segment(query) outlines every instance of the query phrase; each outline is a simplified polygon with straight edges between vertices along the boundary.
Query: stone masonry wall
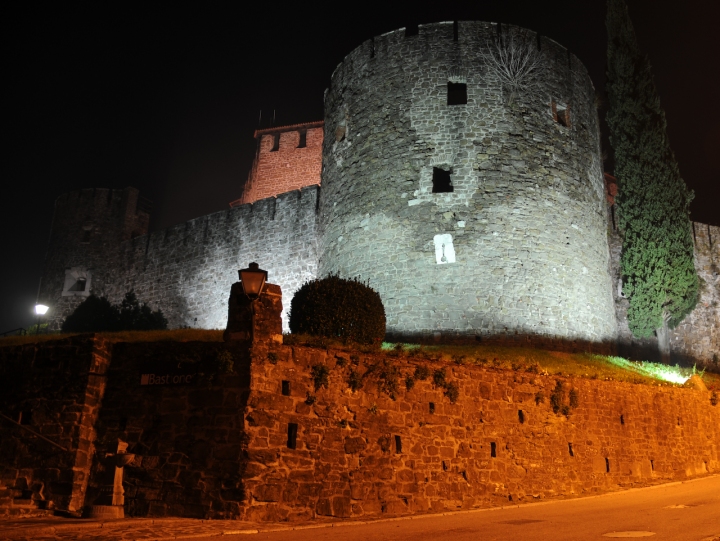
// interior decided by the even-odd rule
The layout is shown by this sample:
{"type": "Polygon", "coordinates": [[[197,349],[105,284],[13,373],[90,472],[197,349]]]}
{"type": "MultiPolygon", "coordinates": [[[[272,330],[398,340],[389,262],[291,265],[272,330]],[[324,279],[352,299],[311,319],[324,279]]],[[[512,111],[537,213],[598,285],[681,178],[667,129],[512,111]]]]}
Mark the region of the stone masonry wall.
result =
{"type": "Polygon", "coordinates": [[[102,461],[103,454],[116,451],[118,440],[129,443],[128,451],[137,456],[124,470],[125,508],[128,516],[180,516],[204,518],[238,518],[244,495],[242,480],[245,464],[243,453],[243,415],[249,382],[247,349],[228,347],[222,343],[192,342],[155,342],[114,345],[112,363],[107,373],[108,381],[102,411],[97,423],[97,455],[94,461],[86,505],[107,503],[114,467],[102,461]],[[232,371],[224,373],[229,367],[221,361],[232,360],[232,371]],[[143,374],[154,376],[143,384],[143,374]],[[177,383],[179,374],[190,377],[177,383]],[[157,380],[169,373],[171,380],[157,380]]]}
{"type": "Polygon", "coordinates": [[[594,89],[585,68],[571,53],[553,41],[522,29],[488,23],[459,21],[456,40],[453,22],[420,25],[418,35],[406,37],[402,29],[369,40],[349,54],[334,72],[325,100],[325,129],[320,224],[320,274],[332,272],[369,281],[383,298],[388,318],[388,331],[395,334],[489,336],[520,334],[600,343],[615,341],[616,325],[608,265],[604,193],[594,89]],[[514,102],[482,60],[498,35],[524,35],[533,48],[539,46],[542,66],[538,91],[516,95],[514,102]],[[452,193],[433,193],[433,169],[451,171],[452,193]],[[448,83],[466,84],[467,104],[451,105],[447,103],[448,83]],[[564,106],[569,113],[568,125],[559,124],[554,113],[564,106]]]}
{"type": "MultiPolygon", "coordinates": [[[[693,363],[716,370],[720,370],[720,227],[693,222],[694,258],[696,270],[700,281],[700,297],[694,310],[670,333],[671,355],[674,360],[693,363]]],[[[620,260],[622,245],[621,237],[609,221],[609,240],[611,255],[611,265],[613,280],[613,293],[618,324],[620,353],[635,358],[655,359],[659,357],[656,338],[648,339],[638,339],[632,336],[627,322],[628,299],[622,295],[622,288],[620,270],[620,260]]]]}
{"type": "Polygon", "coordinates": [[[11,513],[19,507],[29,511],[33,508],[54,509],[79,513],[82,509],[85,498],[89,467],[94,455],[95,427],[105,387],[105,373],[110,360],[109,345],[99,337],[80,335],[44,343],[10,347],[0,347],[0,412],[67,449],[63,451],[4,419],[0,419],[0,497],[0,514],[11,513]]]}
{"type": "Polygon", "coordinates": [[[720,469],[720,406],[711,406],[710,393],[683,389],[543,375],[419,360],[396,359],[385,365],[377,356],[297,347],[254,349],[246,421],[248,463],[245,470],[246,518],[252,520],[290,521],[321,516],[344,518],[434,512],[528,502],[563,495],[580,495],[662,481],[678,480],[720,469]],[[575,389],[580,404],[567,417],[553,412],[548,400],[558,381],[564,384],[564,402],[568,405],[570,389],[575,389]],[[459,397],[453,405],[442,389],[432,384],[434,369],[445,368],[446,380],[458,386],[459,397]],[[431,376],[406,390],[404,380],[420,366],[428,366],[431,376]],[[328,386],[315,390],[311,369],[324,365],[329,372],[328,386]],[[375,374],[362,378],[363,387],[354,393],[350,386],[353,372],[361,377],[373,366],[375,374]],[[395,378],[397,384],[394,399],[378,387],[395,378]],[[292,449],[289,440],[294,430],[297,435],[292,449]],[[546,398],[537,402],[539,392],[546,398]]]}
{"type": "MultiPolygon", "coordinates": [[[[167,229],[114,244],[105,243],[102,259],[94,259],[92,254],[79,245],[77,249],[51,248],[50,260],[58,263],[48,266],[40,298],[52,308],[49,313],[51,328],[57,328],[83,298],[61,297],[62,283],[57,278],[60,268],[93,264],[92,291],[107,296],[112,303],[119,303],[127,291],[134,290],[139,300],[162,310],[168,319],[170,328],[189,327],[212,329],[224,328],[227,320],[227,296],[231,286],[238,278],[237,271],[254,261],[269,272],[269,280],[280,285],[289,299],[306,280],[316,277],[317,272],[316,219],[318,187],[312,186],[205,216],[167,229]]],[[[53,237],[61,237],[63,232],[53,230],[53,237]]],[[[283,312],[284,327],[287,331],[287,314],[283,312]]],[[[69,238],[68,243],[77,243],[77,239],[69,238]]]]}
{"type": "Polygon", "coordinates": [[[97,283],[115,270],[107,267],[117,252],[119,246],[131,239],[147,233],[149,221],[149,203],[141,198],[137,189],[127,188],[123,190],[97,189],[86,189],[61,195],[56,200],[51,232],[39,296],[39,301],[51,307],[48,317],[55,328],[80,303],[84,300],[97,283]],[[87,291],[63,292],[67,270],[73,268],[81,269],[79,273],[87,278],[87,291]]]}
{"type": "Polygon", "coordinates": [[[248,179],[244,186],[242,198],[230,205],[250,203],[308,186],[320,185],[322,158],[323,129],[321,121],[313,123],[259,130],[255,134],[258,144],[257,153],[248,179]],[[305,133],[305,147],[300,147],[302,133],[305,133]],[[276,137],[279,144],[275,149],[276,137]]]}

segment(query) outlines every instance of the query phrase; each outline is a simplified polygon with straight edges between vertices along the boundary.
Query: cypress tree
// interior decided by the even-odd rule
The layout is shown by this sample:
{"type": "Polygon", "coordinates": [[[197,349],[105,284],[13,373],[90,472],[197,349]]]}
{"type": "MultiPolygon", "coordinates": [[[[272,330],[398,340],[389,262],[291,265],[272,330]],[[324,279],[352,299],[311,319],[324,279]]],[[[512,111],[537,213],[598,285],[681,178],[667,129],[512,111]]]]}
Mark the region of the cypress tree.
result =
{"type": "Polygon", "coordinates": [[[668,141],[665,116],[654,83],[648,58],[640,52],[625,0],[609,0],[606,23],[608,34],[608,59],[607,86],[609,109],[606,117],[610,130],[610,142],[614,152],[616,177],[619,185],[619,193],[616,199],[619,212],[619,227],[623,240],[621,271],[623,278],[623,291],[629,299],[628,320],[633,336],[645,338],[657,334],[659,350],[665,360],[669,357],[668,329],[677,326],[696,304],[698,295],[698,280],[693,259],[693,245],[689,209],[693,195],[680,176],[679,167],[668,141]]]}

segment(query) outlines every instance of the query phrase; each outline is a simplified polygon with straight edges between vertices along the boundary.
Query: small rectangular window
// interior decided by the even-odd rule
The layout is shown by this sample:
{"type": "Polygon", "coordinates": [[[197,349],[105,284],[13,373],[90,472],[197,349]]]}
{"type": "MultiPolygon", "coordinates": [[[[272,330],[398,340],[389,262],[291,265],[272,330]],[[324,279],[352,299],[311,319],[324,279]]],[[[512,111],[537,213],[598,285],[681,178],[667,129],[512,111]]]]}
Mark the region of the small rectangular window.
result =
{"type": "Polygon", "coordinates": [[[432,193],[449,193],[454,191],[451,178],[453,170],[446,171],[440,168],[434,167],[433,170],[433,186],[432,193]]]}
{"type": "Polygon", "coordinates": [[[297,437],[298,425],[295,423],[288,423],[288,434],[287,447],[290,449],[296,449],[297,441],[297,437]]]}
{"type": "Polygon", "coordinates": [[[458,83],[448,82],[447,95],[447,105],[458,105],[467,104],[467,83],[458,83]]]}
{"type": "Polygon", "coordinates": [[[429,412],[430,414],[434,414],[435,412],[435,403],[431,402],[429,404],[429,412]]]}
{"type": "Polygon", "coordinates": [[[401,436],[397,435],[395,435],[396,453],[398,454],[402,453],[402,447],[401,436]]]}
{"type": "Polygon", "coordinates": [[[290,396],[290,382],[286,380],[282,380],[281,385],[281,391],[282,395],[286,396],[290,396]]]}
{"type": "Polygon", "coordinates": [[[554,119],[557,123],[565,127],[570,127],[570,122],[569,111],[568,106],[554,101],[552,103],[552,111],[554,119]]]}
{"type": "Polygon", "coordinates": [[[497,456],[496,451],[496,444],[495,442],[491,442],[491,457],[495,458],[497,456]]]}
{"type": "Polygon", "coordinates": [[[273,152],[278,151],[279,149],[280,138],[280,134],[276,134],[275,133],[274,138],[273,146],[270,151],[273,152]]]}
{"type": "Polygon", "coordinates": [[[307,132],[305,131],[300,131],[299,134],[299,142],[297,148],[306,148],[307,144],[306,143],[306,138],[307,132]]]}

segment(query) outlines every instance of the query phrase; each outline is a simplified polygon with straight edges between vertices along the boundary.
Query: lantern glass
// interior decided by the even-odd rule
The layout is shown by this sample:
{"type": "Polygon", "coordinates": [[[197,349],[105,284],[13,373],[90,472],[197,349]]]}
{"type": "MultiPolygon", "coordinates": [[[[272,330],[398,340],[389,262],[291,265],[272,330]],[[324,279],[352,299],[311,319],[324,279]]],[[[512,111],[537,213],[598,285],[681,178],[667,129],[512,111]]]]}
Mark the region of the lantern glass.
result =
{"type": "Polygon", "coordinates": [[[260,269],[258,263],[250,263],[248,268],[239,270],[240,278],[244,292],[249,298],[254,299],[259,297],[264,287],[267,277],[267,271],[260,269]]]}
{"type": "Polygon", "coordinates": [[[40,316],[46,314],[49,308],[48,306],[40,304],[36,304],[38,305],[35,305],[35,311],[36,315],[40,316]]]}

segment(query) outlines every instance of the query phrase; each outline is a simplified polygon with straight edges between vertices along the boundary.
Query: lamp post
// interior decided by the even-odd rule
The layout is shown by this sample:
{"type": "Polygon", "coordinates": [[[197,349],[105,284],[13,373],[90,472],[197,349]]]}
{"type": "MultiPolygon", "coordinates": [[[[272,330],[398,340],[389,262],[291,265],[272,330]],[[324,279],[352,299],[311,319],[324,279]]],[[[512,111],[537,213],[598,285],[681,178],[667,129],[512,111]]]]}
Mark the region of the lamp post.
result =
{"type": "Polygon", "coordinates": [[[255,312],[255,303],[262,293],[267,277],[267,271],[260,269],[257,263],[253,262],[245,269],[238,270],[243,291],[250,301],[251,318],[250,329],[250,335],[251,341],[254,340],[255,312]]]}
{"type": "Polygon", "coordinates": [[[261,294],[265,285],[267,278],[267,271],[260,269],[258,264],[254,262],[250,263],[248,268],[238,270],[244,294],[252,301],[257,300],[261,294]]]}
{"type": "Polygon", "coordinates": [[[36,304],[34,308],[37,316],[37,322],[36,335],[39,335],[41,317],[46,314],[49,308],[48,306],[40,304],[36,304]]]}

